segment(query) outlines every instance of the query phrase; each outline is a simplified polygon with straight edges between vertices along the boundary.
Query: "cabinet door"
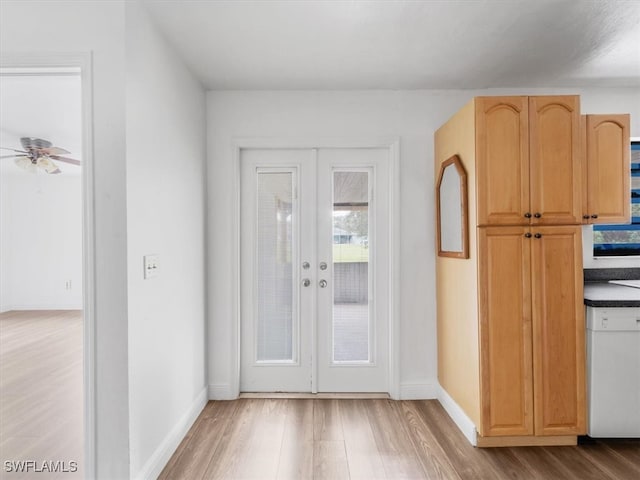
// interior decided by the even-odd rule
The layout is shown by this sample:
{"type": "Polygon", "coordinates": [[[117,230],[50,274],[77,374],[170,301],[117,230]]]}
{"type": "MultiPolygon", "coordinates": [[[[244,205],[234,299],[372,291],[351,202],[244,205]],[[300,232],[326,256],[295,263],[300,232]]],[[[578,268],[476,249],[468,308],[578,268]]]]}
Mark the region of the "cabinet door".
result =
{"type": "Polygon", "coordinates": [[[532,364],[532,342],[530,272],[530,255],[531,239],[526,237],[529,227],[487,227],[478,229],[479,252],[480,338],[481,362],[480,370],[481,388],[481,436],[532,435],[534,431],[533,421],[532,364]]]}
{"type": "Polygon", "coordinates": [[[532,224],[556,224],[565,225],[582,223],[582,182],[579,96],[529,96],[530,174],[530,204],[533,215],[532,224]]]}
{"type": "Polygon", "coordinates": [[[476,154],[477,176],[477,209],[478,225],[529,225],[529,220],[524,216],[529,210],[529,157],[528,96],[514,97],[476,97],[476,154]]]}
{"type": "Polygon", "coordinates": [[[585,328],[584,323],[581,234],[581,226],[556,226],[552,227],[530,227],[534,237],[531,241],[533,343],[535,435],[575,435],[585,433],[585,328]]]}
{"type": "Polygon", "coordinates": [[[630,223],[630,147],[629,132],[630,118],[628,114],[618,115],[587,115],[586,124],[587,190],[587,211],[590,223],[630,223]]]}

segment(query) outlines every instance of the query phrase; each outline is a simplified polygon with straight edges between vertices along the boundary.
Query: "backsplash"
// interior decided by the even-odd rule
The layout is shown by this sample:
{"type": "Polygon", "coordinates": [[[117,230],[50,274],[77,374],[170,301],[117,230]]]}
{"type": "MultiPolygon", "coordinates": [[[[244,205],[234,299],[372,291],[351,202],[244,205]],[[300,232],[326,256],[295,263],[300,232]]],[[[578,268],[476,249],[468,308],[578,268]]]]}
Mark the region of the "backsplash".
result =
{"type": "Polygon", "coordinates": [[[600,269],[584,269],[584,282],[603,282],[611,280],[633,280],[640,279],[640,268],[604,268],[600,269]]]}

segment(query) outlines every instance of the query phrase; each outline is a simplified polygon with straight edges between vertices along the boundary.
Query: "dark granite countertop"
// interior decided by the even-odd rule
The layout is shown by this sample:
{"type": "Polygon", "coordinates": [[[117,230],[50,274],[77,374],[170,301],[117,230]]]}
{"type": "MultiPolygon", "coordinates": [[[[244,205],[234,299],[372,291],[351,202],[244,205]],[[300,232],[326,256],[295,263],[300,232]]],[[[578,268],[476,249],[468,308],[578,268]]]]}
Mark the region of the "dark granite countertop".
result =
{"type": "Polygon", "coordinates": [[[609,283],[612,280],[635,280],[640,279],[640,268],[606,268],[602,269],[584,269],[584,301],[585,305],[595,307],[640,307],[640,288],[637,288],[609,283]]]}
{"type": "Polygon", "coordinates": [[[584,301],[585,305],[595,307],[640,307],[640,289],[636,288],[603,282],[586,282],[584,288],[584,301]]]}

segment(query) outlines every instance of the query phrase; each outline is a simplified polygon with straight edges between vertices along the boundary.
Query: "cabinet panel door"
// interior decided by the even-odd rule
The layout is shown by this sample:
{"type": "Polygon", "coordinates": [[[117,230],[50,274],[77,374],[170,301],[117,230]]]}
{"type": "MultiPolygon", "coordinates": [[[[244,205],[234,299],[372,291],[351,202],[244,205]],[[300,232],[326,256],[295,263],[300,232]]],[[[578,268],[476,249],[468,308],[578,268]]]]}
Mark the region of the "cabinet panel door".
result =
{"type": "Polygon", "coordinates": [[[524,236],[530,227],[487,227],[478,229],[479,250],[481,383],[481,436],[533,435],[532,346],[530,271],[530,255],[531,239],[524,236]]]}
{"type": "Polygon", "coordinates": [[[535,435],[572,435],[585,433],[585,326],[583,300],[582,255],[582,234],[580,226],[556,226],[552,227],[531,227],[534,237],[531,242],[533,344],[535,435]]]}
{"type": "Polygon", "coordinates": [[[529,153],[528,148],[529,138],[528,97],[519,96],[515,97],[476,97],[476,125],[477,207],[478,225],[528,225],[529,221],[524,215],[529,209],[529,153]]]}
{"type": "Polygon", "coordinates": [[[536,96],[529,98],[530,172],[530,202],[533,215],[532,224],[558,224],[565,225],[582,223],[582,180],[579,96],[536,96]]]}
{"type": "Polygon", "coordinates": [[[619,115],[587,115],[586,127],[587,147],[587,184],[588,214],[590,218],[590,223],[630,223],[630,147],[629,132],[630,118],[628,114],[619,115]]]}

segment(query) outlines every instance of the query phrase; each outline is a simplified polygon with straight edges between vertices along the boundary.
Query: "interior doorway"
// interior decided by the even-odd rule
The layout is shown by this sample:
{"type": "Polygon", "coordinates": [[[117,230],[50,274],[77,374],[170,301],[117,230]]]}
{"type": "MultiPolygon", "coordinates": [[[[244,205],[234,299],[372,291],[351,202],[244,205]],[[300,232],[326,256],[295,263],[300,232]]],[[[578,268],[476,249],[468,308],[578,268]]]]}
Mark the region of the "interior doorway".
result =
{"type": "Polygon", "coordinates": [[[85,95],[82,66],[14,66],[3,64],[0,70],[0,227],[0,354],[1,461],[5,472],[52,471],[60,478],[81,478],[92,470],[87,467],[86,444],[86,404],[85,300],[86,268],[85,260],[87,183],[84,169],[86,129],[83,125],[85,95]]]}
{"type": "Polygon", "coordinates": [[[244,392],[387,392],[389,384],[389,311],[391,286],[390,281],[389,229],[390,197],[388,185],[389,171],[389,150],[385,148],[309,148],[305,149],[242,149],[241,154],[241,357],[240,390],[244,392]]]}

